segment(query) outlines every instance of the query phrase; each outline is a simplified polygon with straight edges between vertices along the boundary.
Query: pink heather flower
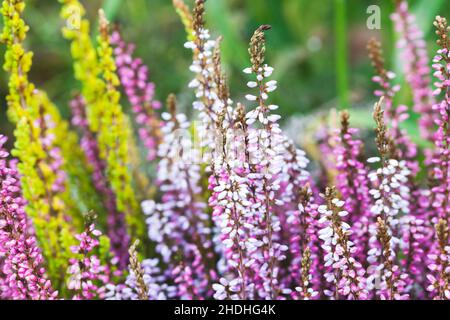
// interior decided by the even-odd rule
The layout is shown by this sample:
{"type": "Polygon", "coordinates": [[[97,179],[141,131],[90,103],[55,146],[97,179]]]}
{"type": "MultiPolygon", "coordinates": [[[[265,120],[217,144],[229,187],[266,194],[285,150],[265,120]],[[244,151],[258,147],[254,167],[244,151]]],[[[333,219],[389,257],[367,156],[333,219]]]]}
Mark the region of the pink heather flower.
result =
{"type": "Polygon", "coordinates": [[[395,24],[395,28],[400,36],[397,45],[401,50],[401,57],[407,81],[411,87],[414,101],[413,110],[420,114],[419,125],[421,133],[424,138],[432,140],[435,124],[436,116],[432,109],[434,102],[434,98],[432,94],[430,74],[429,59],[423,33],[418,27],[415,16],[409,12],[407,0],[397,1],[395,13],[393,13],[391,17],[395,24]]]}
{"type": "Polygon", "coordinates": [[[393,145],[393,141],[384,122],[384,116],[380,101],[375,106],[374,117],[376,124],[376,142],[380,157],[374,157],[367,159],[370,164],[380,163],[378,168],[369,173],[368,177],[371,182],[371,188],[369,192],[373,199],[370,212],[374,218],[369,223],[369,250],[367,254],[367,261],[369,265],[367,269],[367,286],[372,298],[389,299],[403,299],[408,297],[410,278],[401,267],[396,255],[407,247],[409,243],[404,243],[404,233],[409,231],[409,221],[404,217],[413,217],[410,213],[410,208],[411,191],[408,183],[411,172],[405,160],[394,159],[397,150],[393,145]]]}
{"type": "Polygon", "coordinates": [[[290,263],[288,271],[289,275],[287,278],[290,282],[285,287],[290,287],[292,282],[296,290],[292,290],[291,297],[294,299],[305,299],[303,300],[315,299],[319,297],[320,281],[323,275],[318,268],[321,263],[317,248],[321,247],[317,245],[318,237],[317,239],[318,217],[317,206],[314,202],[309,186],[305,186],[303,189],[298,191],[298,210],[292,212],[289,216],[286,222],[286,227],[290,233],[289,249],[287,258],[290,263]]]}
{"type": "Polygon", "coordinates": [[[114,48],[115,62],[118,70],[117,70],[121,83],[135,116],[135,121],[140,139],[147,153],[147,160],[151,161],[156,158],[157,148],[161,140],[160,121],[155,111],[161,107],[161,102],[154,100],[155,84],[148,81],[148,67],[144,65],[140,58],[134,58],[133,54],[135,47],[133,44],[126,44],[122,39],[120,32],[114,31],[111,36],[111,43],[114,48]]]}
{"type": "Polygon", "coordinates": [[[448,222],[441,218],[438,223],[435,225],[436,239],[427,257],[428,259],[428,267],[429,271],[427,275],[428,284],[427,289],[430,293],[432,298],[436,300],[450,300],[450,253],[449,230],[448,222]]]}
{"type": "Polygon", "coordinates": [[[280,270],[280,281],[286,293],[290,289],[290,296],[294,298],[312,299],[317,297],[318,291],[318,281],[322,275],[319,271],[317,261],[319,259],[316,244],[317,238],[315,234],[317,226],[317,205],[313,196],[312,188],[315,186],[312,178],[306,168],[309,162],[305,155],[304,151],[296,148],[291,140],[285,138],[284,144],[285,150],[283,153],[283,163],[281,171],[279,175],[280,184],[280,188],[276,195],[277,200],[279,205],[275,206],[275,212],[280,221],[280,237],[289,248],[286,252],[287,262],[283,263],[289,266],[280,270]],[[308,277],[311,278],[306,286],[304,283],[300,286],[302,289],[298,292],[299,282],[305,282],[308,277]],[[309,259],[305,256],[307,248],[309,251],[309,259]],[[308,267],[308,272],[304,269],[308,267]]]}
{"type": "Polygon", "coordinates": [[[265,80],[272,74],[273,68],[266,65],[249,68],[257,81],[258,85],[257,101],[259,105],[246,114],[246,125],[261,126],[249,131],[248,135],[250,160],[250,172],[248,176],[251,182],[251,187],[253,191],[253,204],[251,210],[254,223],[250,237],[255,239],[256,243],[262,243],[253,254],[255,261],[253,267],[259,278],[257,291],[260,298],[275,298],[284,291],[279,280],[280,264],[286,257],[287,246],[279,242],[279,233],[281,229],[281,224],[278,216],[274,214],[277,206],[282,205],[283,201],[276,198],[276,193],[280,190],[281,184],[279,177],[283,164],[283,155],[285,151],[284,138],[278,123],[280,116],[275,114],[271,114],[271,110],[276,110],[277,106],[271,105],[270,107],[265,102],[268,98],[268,93],[273,91],[277,87],[274,82],[265,80]]]}
{"type": "Polygon", "coordinates": [[[213,210],[213,218],[220,231],[220,236],[221,247],[226,266],[226,272],[229,272],[238,281],[233,291],[237,293],[232,298],[245,299],[253,294],[248,287],[250,283],[249,274],[249,269],[252,264],[249,254],[248,249],[254,246],[254,243],[249,240],[249,228],[252,228],[247,215],[251,203],[248,199],[249,187],[245,174],[245,169],[240,166],[241,162],[231,159],[227,159],[221,163],[219,159],[212,166],[213,174],[210,178],[209,188],[213,190],[209,202],[213,210]]]}
{"type": "Polygon", "coordinates": [[[345,202],[344,208],[349,214],[342,220],[353,225],[353,231],[349,238],[355,243],[357,250],[355,257],[361,261],[365,267],[367,267],[366,258],[367,251],[369,250],[369,226],[372,222],[373,218],[370,212],[370,208],[373,202],[372,198],[369,193],[370,183],[368,176],[369,169],[363,161],[364,157],[363,150],[363,142],[356,137],[358,130],[350,127],[349,120],[349,115],[346,111],[341,114],[341,128],[335,138],[334,153],[336,160],[336,164],[337,176],[335,177],[337,188],[345,202]]]}
{"type": "MultiPolygon", "coordinates": [[[[434,92],[437,102],[432,108],[439,116],[436,122],[438,128],[434,136],[435,144],[436,149],[432,158],[431,162],[433,173],[433,178],[435,181],[435,185],[432,189],[432,197],[433,199],[432,206],[437,213],[437,217],[450,220],[450,204],[449,200],[450,190],[450,180],[449,171],[450,151],[449,147],[450,143],[449,115],[450,109],[449,105],[450,101],[450,96],[448,92],[450,87],[449,54],[450,52],[446,38],[441,38],[440,42],[441,46],[433,60],[434,75],[436,79],[435,85],[436,89],[434,92]]],[[[435,24],[437,28],[441,33],[441,37],[447,36],[447,21],[443,18],[437,17],[435,24]]]]}
{"type": "Polygon", "coordinates": [[[375,271],[371,268],[375,266],[373,265],[369,267],[370,274],[367,279],[367,289],[373,292],[373,299],[377,298],[383,300],[404,300],[409,298],[407,284],[409,279],[408,274],[404,273],[396,262],[396,253],[393,247],[396,245],[391,235],[392,231],[388,226],[384,217],[378,217],[376,227],[376,237],[378,246],[373,245],[368,253],[369,257],[369,262],[376,265],[375,271]]]}
{"type": "Polygon", "coordinates": [[[107,233],[111,243],[112,251],[119,260],[118,265],[121,270],[126,267],[128,259],[128,247],[130,242],[130,238],[127,232],[124,213],[118,211],[116,203],[116,197],[105,175],[106,165],[105,161],[100,158],[100,153],[95,133],[90,130],[88,124],[86,116],[86,104],[83,96],[77,95],[71,100],[70,105],[72,113],[72,124],[77,127],[81,134],[81,146],[85,154],[88,164],[92,171],[92,180],[95,188],[100,195],[104,206],[107,212],[107,233]]]}
{"type": "Polygon", "coordinates": [[[383,299],[402,299],[406,297],[408,288],[406,288],[408,277],[396,263],[396,253],[406,246],[402,235],[407,231],[409,226],[406,222],[403,215],[409,215],[409,208],[410,190],[406,185],[410,172],[406,165],[405,161],[398,161],[394,159],[382,160],[378,159],[371,161],[374,162],[382,161],[381,167],[376,170],[369,173],[369,177],[374,187],[369,191],[373,198],[373,204],[370,209],[374,218],[369,226],[369,250],[367,253],[367,260],[369,264],[367,271],[368,275],[367,280],[367,289],[375,295],[371,298],[377,297],[383,299]],[[379,223],[377,219],[383,223],[385,238],[380,239],[379,230],[379,223]],[[391,290],[395,287],[395,291],[391,290]],[[380,260],[383,261],[380,265],[380,260]]]}
{"type": "MultiPolygon", "coordinates": [[[[75,236],[79,243],[78,245],[71,247],[71,251],[78,257],[70,259],[68,270],[69,277],[67,285],[68,289],[74,292],[73,300],[88,299],[101,299],[105,298],[105,286],[112,283],[113,272],[110,266],[102,263],[93,251],[99,246],[99,242],[98,238],[101,234],[100,230],[96,230],[94,224],[87,224],[84,232],[75,236]]],[[[113,258],[110,263],[114,264],[117,262],[117,259],[113,258]]]]}
{"type": "Polygon", "coordinates": [[[0,275],[1,279],[0,284],[0,299],[31,299],[35,300],[48,299],[56,299],[58,292],[53,290],[49,279],[47,279],[43,265],[43,258],[35,237],[31,224],[26,215],[25,210],[25,201],[21,195],[20,179],[15,160],[7,160],[9,153],[2,147],[6,141],[6,136],[0,135],[0,268],[1,266],[0,275]]]}
{"type": "Polygon", "coordinates": [[[357,138],[358,129],[351,128],[349,122],[349,115],[346,111],[341,114],[341,127],[336,138],[336,142],[333,153],[335,153],[337,174],[336,178],[337,188],[345,200],[345,208],[350,214],[343,220],[353,223],[361,222],[366,223],[367,215],[371,201],[369,191],[368,169],[365,163],[362,162],[363,156],[363,142],[357,138]]]}
{"type": "Polygon", "coordinates": [[[421,289],[426,287],[426,265],[423,258],[430,249],[432,233],[427,217],[429,217],[427,210],[423,211],[420,207],[416,207],[416,212],[411,212],[411,214],[401,217],[400,222],[403,227],[403,233],[402,238],[400,241],[400,247],[403,257],[401,257],[400,265],[408,276],[408,290],[412,299],[423,299],[425,296],[425,292],[421,289]]]}
{"type": "Polygon", "coordinates": [[[325,275],[327,282],[333,283],[333,291],[329,290],[325,290],[325,295],[333,299],[367,299],[368,294],[365,288],[364,268],[354,257],[357,250],[353,242],[349,238],[352,232],[350,225],[341,220],[349,214],[344,209],[345,202],[335,197],[335,188],[327,188],[324,198],[327,204],[319,206],[318,211],[321,215],[319,222],[323,228],[319,232],[319,237],[323,242],[322,247],[326,253],[324,257],[324,266],[329,269],[325,275]]]}

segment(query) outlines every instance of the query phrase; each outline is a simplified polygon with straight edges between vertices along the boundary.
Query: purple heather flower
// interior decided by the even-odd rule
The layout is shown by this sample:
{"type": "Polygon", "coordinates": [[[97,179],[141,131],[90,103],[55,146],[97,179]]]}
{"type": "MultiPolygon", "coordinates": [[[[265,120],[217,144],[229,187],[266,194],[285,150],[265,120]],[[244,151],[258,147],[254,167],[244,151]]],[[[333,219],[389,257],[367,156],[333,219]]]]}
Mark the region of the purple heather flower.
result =
{"type": "Polygon", "coordinates": [[[432,94],[430,74],[429,59],[423,33],[417,25],[415,16],[411,14],[408,8],[408,2],[405,0],[397,1],[395,13],[393,13],[391,17],[395,24],[395,29],[400,35],[397,45],[401,50],[401,57],[407,81],[411,87],[414,101],[413,106],[413,110],[420,114],[419,125],[421,133],[424,138],[432,140],[435,124],[436,117],[432,107],[434,103],[434,98],[432,94]]]}
{"type": "Polygon", "coordinates": [[[102,201],[107,213],[107,233],[111,243],[112,250],[119,260],[118,265],[122,270],[126,267],[128,259],[128,248],[130,240],[126,227],[125,216],[123,212],[118,211],[116,203],[116,197],[111,187],[105,174],[106,166],[105,161],[100,158],[100,153],[95,133],[90,130],[88,124],[86,116],[86,104],[83,96],[77,95],[71,100],[70,105],[72,112],[72,124],[79,129],[81,136],[81,146],[85,154],[88,164],[91,168],[92,172],[92,180],[95,188],[101,196],[102,201]]]}
{"type": "Polygon", "coordinates": [[[436,300],[450,300],[450,253],[449,230],[448,222],[441,218],[438,223],[435,225],[436,237],[435,241],[427,257],[428,259],[428,266],[429,272],[427,275],[427,279],[429,283],[426,290],[430,292],[432,298],[436,300]]]}
{"type": "Polygon", "coordinates": [[[337,188],[341,194],[343,199],[346,199],[345,208],[349,213],[348,217],[343,219],[352,223],[365,222],[371,201],[369,191],[368,169],[366,165],[363,161],[363,142],[357,138],[358,129],[351,128],[349,122],[349,115],[346,111],[341,114],[341,127],[336,139],[336,144],[333,151],[336,157],[336,161],[337,177],[336,175],[337,188]]]}
{"type": "Polygon", "coordinates": [[[115,61],[122,86],[131,105],[131,109],[135,116],[135,122],[138,128],[138,133],[142,143],[147,153],[147,160],[151,161],[156,158],[157,148],[161,140],[160,121],[156,110],[161,108],[161,102],[154,100],[155,84],[148,81],[148,67],[144,65],[141,59],[133,57],[133,53],[135,48],[134,44],[126,44],[122,38],[120,32],[116,31],[111,34],[111,43],[114,47],[115,61]]]}
{"type": "Polygon", "coordinates": [[[437,101],[433,108],[439,117],[436,121],[438,128],[434,136],[435,144],[435,150],[430,162],[432,166],[434,183],[435,185],[432,189],[432,195],[433,199],[432,206],[438,214],[435,217],[434,223],[437,223],[437,217],[450,221],[450,204],[449,200],[450,190],[450,180],[449,171],[450,151],[449,147],[450,143],[449,113],[450,107],[450,97],[449,93],[450,83],[449,57],[450,53],[447,37],[448,33],[447,28],[447,22],[444,18],[436,17],[435,25],[438,30],[440,37],[439,43],[441,47],[434,58],[432,67],[435,70],[434,75],[436,79],[435,86],[436,88],[434,92],[437,101]]]}

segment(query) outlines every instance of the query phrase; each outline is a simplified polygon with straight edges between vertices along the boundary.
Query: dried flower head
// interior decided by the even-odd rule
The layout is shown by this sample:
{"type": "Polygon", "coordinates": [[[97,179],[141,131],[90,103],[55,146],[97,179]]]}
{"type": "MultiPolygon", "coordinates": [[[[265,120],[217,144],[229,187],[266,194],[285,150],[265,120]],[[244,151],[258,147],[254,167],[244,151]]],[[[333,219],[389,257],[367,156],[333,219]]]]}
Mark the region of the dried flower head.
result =
{"type": "Polygon", "coordinates": [[[177,110],[177,104],[176,95],[172,93],[170,94],[169,94],[166,100],[166,103],[167,109],[171,115],[174,120],[176,118],[177,110]]]}
{"type": "Polygon", "coordinates": [[[367,48],[369,53],[369,57],[371,60],[372,65],[374,68],[376,72],[376,74],[383,78],[386,81],[390,80],[389,79],[384,64],[385,62],[383,56],[380,42],[374,38],[372,38],[368,43],[367,48]]]}
{"type": "Polygon", "coordinates": [[[251,38],[249,48],[249,52],[253,70],[253,72],[257,73],[260,67],[263,65],[265,57],[265,31],[270,30],[272,26],[268,25],[262,25],[258,27],[251,38]]]}
{"type": "Polygon", "coordinates": [[[138,295],[140,300],[148,300],[148,288],[146,283],[144,280],[144,272],[141,263],[138,258],[137,249],[136,249],[139,244],[139,240],[136,240],[130,247],[129,252],[130,258],[129,263],[130,261],[130,271],[133,272],[136,279],[138,295]]]}
{"type": "Polygon", "coordinates": [[[193,29],[198,35],[203,28],[204,28],[205,24],[204,16],[205,10],[205,4],[206,0],[195,0],[195,3],[193,11],[193,29]]]}
{"type": "Polygon", "coordinates": [[[433,24],[435,26],[436,30],[436,34],[438,37],[437,44],[442,48],[449,48],[450,44],[449,36],[448,35],[450,28],[447,24],[447,19],[443,17],[437,15],[433,24]]]}
{"type": "Polygon", "coordinates": [[[377,147],[381,157],[385,159],[394,158],[395,150],[395,144],[389,136],[387,127],[385,123],[384,114],[382,107],[383,97],[381,97],[379,101],[375,103],[373,115],[376,125],[375,131],[376,133],[376,137],[375,139],[377,147]]]}

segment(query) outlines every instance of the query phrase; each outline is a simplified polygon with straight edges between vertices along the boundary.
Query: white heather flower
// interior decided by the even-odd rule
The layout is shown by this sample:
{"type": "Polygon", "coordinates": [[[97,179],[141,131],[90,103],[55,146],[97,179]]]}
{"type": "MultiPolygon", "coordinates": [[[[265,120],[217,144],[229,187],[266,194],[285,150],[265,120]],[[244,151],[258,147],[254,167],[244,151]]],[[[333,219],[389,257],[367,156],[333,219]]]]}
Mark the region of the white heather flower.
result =
{"type": "Polygon", "coordinates": [[[200,81],[199,83],[198,79],[193,79],[188,85],[189,88],[195,88],[199,86],[200,85],[200,81]]]}
{"type": "Polygon", "coordinates": [[[189,49],[194,50],[196,47],[195,43],[191,41],[187,42],[184,45],[185,48],[189,49]]]}
{"type": "Polygon", "coordinates": [[[203,70],[202,69],[199,65],[195,64],[191,65],[189,69],[191,69],[189,70],[195,73],[199,73],[203,70]]]}
{"type": "Polygon", "coordinates": [[[248,94],[244,96],[246,97],[245,98],[249,101],[256,101],[257,97],[254,95],[248,94]]]}
{"type": "Polygon", "coordinates": [[[372,158],[368,158],[367,161],[369,163],[375,163],[380,161],[380,158],[378,157],[370,157],[372,158]]]}
{"type": "Polygon", "coordinates": [[[264,77],[268,78],[269,77],[272,75],[274,69],[272,67],[265,65],[264,68],[264,77]]]}
{"type": "Polygon", "coordinates": [[[161,114],[162,119],[166,121],[170,120],[171,118],[171,117],[170,113],[164,112],[161,114]]]}
{"type": "Polygon", "coordinates": [[[266,91],[268,92],[272,92],[276,90],[277,86],[277,81],[273,80],[266,82],[266,91]]]}
{"type": "Polygon", "coordinates": [[[247,85],[249,88],[253,88],[257,87],[257,82],[253,81],[249,81],[247,84],[247,85]]]}

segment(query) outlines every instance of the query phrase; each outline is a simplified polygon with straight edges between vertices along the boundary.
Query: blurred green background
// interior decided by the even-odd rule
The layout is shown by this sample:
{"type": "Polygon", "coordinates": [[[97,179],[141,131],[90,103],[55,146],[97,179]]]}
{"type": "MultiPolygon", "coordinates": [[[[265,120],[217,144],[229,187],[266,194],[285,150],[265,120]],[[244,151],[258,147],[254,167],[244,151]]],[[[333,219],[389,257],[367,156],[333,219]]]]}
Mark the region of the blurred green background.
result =
{"type": "MultiPolygon", "coordinates": [[[[269,24],[273,27],[267,34],[267,62],[275,67],[274,77],[279,81],[279,88],[273,96],[273,102],[280,105],[285,120],[296,114],[302,115],[345,105],[351,106],[357,122],[364,125],[370,118],[367,107],[373,103],[371,76],[373,72],[367,57],[366,44],[371,37],[381,37],[388,67],[395,70],[402,70],[395,47],[396,36],[389,17],[394,7],[394,0],[371,1],[364,0],[208,0],[207,5],[207,23],[214,36],[223,35],[223,61],[229,78],[232,95],[235,100],[241,100],[246,90],[246,80],[240,71],[248,65],[247,43],[254,29],[261,24],[269,24]],[[381,8],[381,30],[369,30],[366,26],[368,6],[374,4],[381,8]]],[[[169,0],[83,0],[90,18],[95,24],[99,7],[104,7],[110,20],[120,23],[126,40],[137,44],[137,53],[149,67],[151,79],[157,86],[156,97],[162,101],[171,92],[176,92],[185,108],[192,101],[193,96],[187,85],[192,75],[189,69],[191,53],[182,46],[185,41],[184,29],[169,0]]],[[[72,94],[80,85],[74,80],[68,42],[62,38],[60,29],[63,23],[59,17],[60,6],[57,0],[29,0],[25,16],[31,28],[26,45],[35,53],[30,78],[40,87],[46,90],[59,107],[65,117],[69,116],[67,104],[72,94]]],[[[445,15],[450,12],[450,2],[443,0],[410,0],[411,12],[416,13],[419,24],[425,32],[431,54],[435,48],[432,21],[436,14],[445,15]]],[[[7,92],[7,79],[4,72],[0,72],[0,87],[1,103],[0,120],[1,132],[10,135],[12,129],[5,119],[5,96],[7,92]]],[[[405,85],[399,98],[406,104],[410,101],[410,90],[405,85]]],[[[1,45],[2,64],[4,49],[1,45]]],[[[192,7],[192,0],[185,0],[192,7]]],[[[416,130],[412,122],[410,130],[416,130]]]]}

